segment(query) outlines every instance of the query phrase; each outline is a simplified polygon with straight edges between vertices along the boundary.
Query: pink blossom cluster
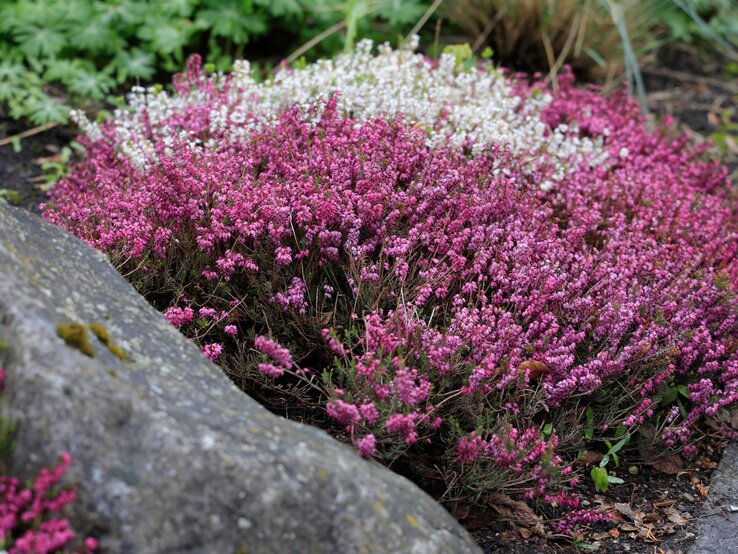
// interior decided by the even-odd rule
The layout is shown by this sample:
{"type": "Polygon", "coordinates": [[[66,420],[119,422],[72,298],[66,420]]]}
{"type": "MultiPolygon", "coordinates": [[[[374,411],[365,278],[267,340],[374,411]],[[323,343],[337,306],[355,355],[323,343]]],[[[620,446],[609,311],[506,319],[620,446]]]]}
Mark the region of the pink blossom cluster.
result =
{"type": "MultiPolygon", "coordinates": [[[[622,425],[632,432],[648,422],[663,423],[666,443],[683,444],[696,420],[738,401],[738,221],[723,167],[668,128],[650,132],[631,100],[578,88],[564,75],[541,117],[541,126],[600,141],[609,155],[593,163],[586,159],[562,173],[561,160],[541,152],[532,167],[531,156],[494,143],[470,150],[430,145],[424,133],[399,116],[358,121],[337,113],[337,100],[284,110],[275,122],[239,134],[213,130],[206,102],[171,113],[165,126],[179,131],[163,138],[152,130],[145,138],[154,153],[144,167],[122,154],[113,125],[103,124],[68,177],[54,185],[44,216],[109,254],[178,327],[204,345],[218,344],[259,369],[255,377],[280,378],[306,358],[326,393],[326,408],[339,433],[366,455],[388,460],[426,448],[460,470],[463,485],[477,492],[491,489],[522,493],[525,498],[553,499],[573,478],[566,456],[580,443],[570,424],[581,421],[581,406],[591,402],[605,418],[597,432],[622,425]],[[237,335],[218,325],[197,327],[190,305],[210,306],[229,315],[221,321],[237,327],[237,335]],[[683,415],[662,399],[677,384],[689,387],[683,415]],[[543,185],[555,175],[566,175],[554,189],[543,185]],[[169,300],[162,293],[162,282],[174,283],[169,300]]],[[[223,95],[195,66],[177,80],[178,94],[223,95]]],[[[522,83],[516,90],[522,97],[539,93],[522,83]]]]}
{"type": "MultiPolygon", "coordinates": [[[[16,477],[0,476],[0,545],[10,554],[44,554],[58,552],[74,540],[75,535],[67,519],[56,518],[54,514],[60,511],[76,497],[76,489],[63,489],[58,492],[53,492],[70,465],[72,460],[68,453],[63,453],[60,464],[50,469],[42,469],[31,485],[27,488],[22,487],[16,477]]],[[[84,553],[90,554],[97,549],[97,540],[88,537],[84,542],[84,553]]]]}

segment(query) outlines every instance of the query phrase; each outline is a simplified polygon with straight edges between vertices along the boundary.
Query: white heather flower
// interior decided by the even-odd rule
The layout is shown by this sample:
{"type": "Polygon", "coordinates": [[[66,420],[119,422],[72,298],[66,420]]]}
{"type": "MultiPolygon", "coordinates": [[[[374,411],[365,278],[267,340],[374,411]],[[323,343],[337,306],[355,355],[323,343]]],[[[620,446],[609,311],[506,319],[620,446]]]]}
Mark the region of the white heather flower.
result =
{"type": "MultiPolygon", "coordinates": [[[[532,168],[547,154],[554,169],[550,178],[557,182],[584,160],[595,166],[608,158],[600,139],[581,138],[575,124],[563,124],[550,131],[541,120],[541,112],[553,101],[549,94],[539,94],[523,101],[513,91],[510,80],[500,71],[490,66],[465,71],[458,69],[454,56],[444,53],[436,66],[424,56],[414,52],[419,40],[414,37],[398,50],[394,50],[386,43],[379,46],[377,55],[372,55],[372,42],[364,39],[358,43],[354,52],[340,55],[332,60],[320,60],[302,69],[285,68],[278,71],[272,80],[258,83],[252,77],[249,61],[235,61],[226,99],[214,102],[212,97],[196,89],[187,94],[172,96],[163,91],[134,86],[129,97],[130,111],[116,111],[113,121],[122,152],[141,168],[154,158],[152,143],[146,138],[143,112],[145,108],[155,140],[177,132],[162,124],[167,118],[190,107],[208,110],[212,133],[228,133],[233,141],[243,140],[255,129],[278,116],[280,112],[294,105],[308,105],[339,92],[339,114],[360,120],[401,115],[409,123],[425,131],[430,146],[470,147],[475,156],[493,145],[509,149],[532,168]]],[[[101,136],[98,126],[80,118],[82,129],[93,138],[101,136]]],[[[214,80],[223,87],[226,79],[221,75],[214,80]]]]}

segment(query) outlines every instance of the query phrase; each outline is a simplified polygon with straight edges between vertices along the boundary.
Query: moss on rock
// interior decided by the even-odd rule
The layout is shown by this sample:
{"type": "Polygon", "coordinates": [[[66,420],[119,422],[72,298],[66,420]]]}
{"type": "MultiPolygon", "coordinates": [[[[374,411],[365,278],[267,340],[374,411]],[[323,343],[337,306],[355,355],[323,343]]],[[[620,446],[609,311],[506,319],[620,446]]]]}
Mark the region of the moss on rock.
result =
{"type": "Polygon", "coordinates": [[[84,354],[90,357],[95,357],[95,352],[89,340],[87,330],[84,325],[74,322],[59,323],[56,328],[57,335],[64,340],[67,345],[77,349],[84,354]]]}
{"type": "Polygon", "coordinates": [[[109,331],[101,323],[92,323],[88,325],[90,330],[109,350],[112,354],[116,356],[119,360],[124,361],[126,360],[127,354],[123,348],[115,344],[110,339],[109,331]]]}

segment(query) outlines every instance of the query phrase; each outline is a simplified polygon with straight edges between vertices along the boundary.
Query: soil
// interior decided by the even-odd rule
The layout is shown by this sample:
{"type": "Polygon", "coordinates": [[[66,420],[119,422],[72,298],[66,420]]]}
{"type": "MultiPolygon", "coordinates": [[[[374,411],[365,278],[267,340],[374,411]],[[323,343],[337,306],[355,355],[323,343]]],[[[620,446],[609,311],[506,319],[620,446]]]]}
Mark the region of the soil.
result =
{"type": "Polygon", "coordinates": [[[674,117],[680,128],[698,142],[711,138],[718,144],[712,151],[728,166],[733,183],[738,182],[738,61],[731,61],[718,55],[708,56],[687,45],[679,45],[660,52],[656,60],[643,68],[642,72],[647,92],[647,99],[650,110],[659,117],[667,115],[674,117]]]}
{"type": "MultiPolygon", "coordinates": [[[[515,523],[503,520],[492,510],[458,515],[485,552],[503,552],[519,554],[579,552],[589,550],[608,553],[630,552],[634,553],[675,554],[686,552],[694,538],[699,510],[709,489],[710,476],[718,461],[725,441],[717,435],[709,435],[695,459],[685,461],[678,457],[668,457],[656,468],[624,458],[614,474],[625,480],[625,484],[611,486],[605,495],[593,490],[588,467],[583,468],[582,484],[578,491],[585,500],[585,506],[607,511],[612,515],[612,522],[596,524],[587,530],[581,543],[572,546],[571,541],[542,536],[520,525],[519,518],[515,523]]],[[[678,47],[662,52],[656,61],[643,69],[650,110],[658,117],[671,114],[683,130],[700,142],[711,136],[718,138],[720,145],[713,152],[727,164],[734,183],[738,182],[738,79],[728,77],[725,60],[716,58],[704,59],[689,47],[678,47]]],[[[15,151],[11,145],[0,146],[0,198],[33,211],[44,201],[42,163],[59,160],[61,151],[77,133],[71,128],[57,127],[22,139],[20,151],[15,151]]],[[[0,112],[0,140],[28,129],[0,112]]]]}
{"type": "MultiPolygon", "coordinates": [[[[43,132],[35,134],[20,141],[20,150],[16,151],[11,143],[0,147],[0,197],[10,203],[38,213],[38,203],[44,202],[46,198],[43,188],[45,182],[41,164],[58,160],[62,149],[73,139],[76,133],[73,129],[59,126],[43,132]]],[[[0,140],[28,130],[28,127],[9,118],[0,109],[0,140]]]]}

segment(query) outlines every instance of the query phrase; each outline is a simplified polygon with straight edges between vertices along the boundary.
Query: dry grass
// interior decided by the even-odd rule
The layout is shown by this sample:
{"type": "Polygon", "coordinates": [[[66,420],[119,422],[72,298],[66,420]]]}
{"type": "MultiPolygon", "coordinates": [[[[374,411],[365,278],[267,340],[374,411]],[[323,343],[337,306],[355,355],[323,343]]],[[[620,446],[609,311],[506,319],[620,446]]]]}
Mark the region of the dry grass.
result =
{"type": "Polygon", "coordinates": [[[476,52],[488,45],[493,48],[495,58],[499,63],[516,69],[548,71],[554,83],[557,72],[566,63],[580,76],[602,82],[610,81],[623,75],[626,68],[626,60],[623,28],[627,29],[626,40],[637,54],[646,51],[655,45],[656,40],[652,32],[658,10],[646,7],[654,4],[631,0],[447,0],[442,8],[443,14],[463,31],[476,52]],[[621,16],[624,26],[619,29],[615,22],[621,16]]]}

